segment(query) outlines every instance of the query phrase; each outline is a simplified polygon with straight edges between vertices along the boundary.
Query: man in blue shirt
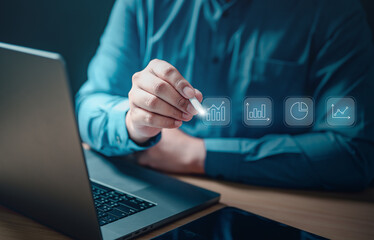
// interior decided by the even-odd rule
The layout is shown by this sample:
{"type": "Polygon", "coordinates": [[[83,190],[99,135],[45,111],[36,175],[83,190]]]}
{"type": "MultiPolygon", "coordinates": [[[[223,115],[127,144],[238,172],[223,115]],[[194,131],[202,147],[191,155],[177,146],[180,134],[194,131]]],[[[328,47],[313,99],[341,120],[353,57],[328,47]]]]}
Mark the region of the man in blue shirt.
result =
{"type": "Polygon", "coordinates": [[[181,1],[168,0],[160,1],[117,0],[99,47],[89,67],[87,81],[76,96],[77,115],[82,139],[94,149],[108,156],[116,156],[137,153],[140,164],[164,171],[200,174],[253,184],[284,187],[337,189],[359,189],[369,185],[374,175],[374,110],[372,106],[374,77],[374,51],[371,33],[359,2],[355,0],[267,0],[237,1],[211,0],[181,1]],[[207,126],[198,118],[193,116],[196,112],[187,100],[195,96],[200,100],[205,96],[225,96],[231,99],[231,125],[227,127],[207,126]],[[310,96],[315,100],[315,121],[311,127],[293,128],[285,125],[283,119],[285,97],[310,96]],[[273,102],[273,124],[268,127],[248,127],[243,124],[243,100],[247,97],[270,96],[273,102]],[[353,127],[333,127],[326,124],[326,101],[331,97],[340,97],[351,96],[356,100],[356,121],[353,127]]]}

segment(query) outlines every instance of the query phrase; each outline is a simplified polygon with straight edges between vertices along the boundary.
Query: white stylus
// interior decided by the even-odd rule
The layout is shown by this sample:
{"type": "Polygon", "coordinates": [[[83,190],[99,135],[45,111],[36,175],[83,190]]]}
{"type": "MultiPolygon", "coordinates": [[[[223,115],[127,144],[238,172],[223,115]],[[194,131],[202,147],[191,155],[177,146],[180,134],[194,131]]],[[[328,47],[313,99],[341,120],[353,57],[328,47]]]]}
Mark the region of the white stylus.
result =
{"type": "Polygon", "coordinates": [[[206,113],[206,111],[199,101],[195,98],[197,97],[194,97],[190,99],[189,100],[193,106],[199,114],[199,115],[204,116],[206,113]]]}

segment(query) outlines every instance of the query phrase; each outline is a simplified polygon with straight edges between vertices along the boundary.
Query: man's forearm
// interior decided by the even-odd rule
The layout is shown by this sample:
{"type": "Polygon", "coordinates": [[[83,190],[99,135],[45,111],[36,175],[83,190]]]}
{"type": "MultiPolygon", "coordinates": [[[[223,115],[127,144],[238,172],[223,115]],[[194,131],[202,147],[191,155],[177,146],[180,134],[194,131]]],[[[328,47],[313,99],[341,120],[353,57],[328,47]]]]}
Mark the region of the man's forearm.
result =
{"type": "MultiPolygon", "coordinates": [[[[335,141],[335,134],[331,133],[312,133],[301,135],[294,137],[287,135],[272,135],[257,139],[205,139],[207,154],[205,165],[205,170],[208,175],[215,177],[221,177],[228,180],[240,181],[245,183],[268,186],[302,188],[348,189],[361,189],[368,185],[371,180],[370,174],[360,170],[373,166],[361,160],[358,155],[352,155],[350,150],[346,144],[337,144],[335,141]]],[[[338,135],[338,138],[342,141],[350,141],[338,135]]],[[[367,152],[370,149],[361,149],[361,151],[367,152]]]]}

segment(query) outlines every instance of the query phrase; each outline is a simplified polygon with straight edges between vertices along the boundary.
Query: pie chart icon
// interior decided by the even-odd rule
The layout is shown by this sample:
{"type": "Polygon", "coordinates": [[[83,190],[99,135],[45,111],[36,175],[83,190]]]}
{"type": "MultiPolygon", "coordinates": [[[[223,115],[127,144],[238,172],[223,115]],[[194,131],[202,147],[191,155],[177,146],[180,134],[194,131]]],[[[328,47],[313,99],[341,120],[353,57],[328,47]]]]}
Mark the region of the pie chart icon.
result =
{"type": "Polygon", "coordinates": [[[301,120],[305,119],[308,115],[308,106],[305,102],[299,101],[294,103],[293,103],[291,107],[290,108],[290,113],[293,119],[294,118],[296,120],[301,120]]]}

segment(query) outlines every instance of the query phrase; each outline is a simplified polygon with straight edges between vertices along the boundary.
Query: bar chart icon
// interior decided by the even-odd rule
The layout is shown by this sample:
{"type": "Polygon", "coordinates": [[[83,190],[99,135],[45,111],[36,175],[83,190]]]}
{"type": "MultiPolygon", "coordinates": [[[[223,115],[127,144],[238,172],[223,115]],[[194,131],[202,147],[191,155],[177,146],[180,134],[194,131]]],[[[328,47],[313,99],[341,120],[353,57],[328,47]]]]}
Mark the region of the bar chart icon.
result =
{"type": "Polygon", "coordinates": [[[203,102],[203,105],[206,110],[206,113],[203,119],[204,124],[209,125],[215,125],[224,126],[229,124],[230,122],[230,104],[231,104],[229,99],[227,98],[205,98],[203,102]]]}
{"type": "Polygon", "coordinates": [[[247,110],[247,119],[250,120],[268,121],[271,119],[267,117],[266,116],[266,106],[265,104],[261,104],[261,108],[260,109],[256,108],[253,108],[253,109],[251,112],[249,108],[250,106],[250,104],[248,103],[246,104],[247,110]]]}
{"type": "Polygon", "coordinates": [[[272,122],[272,102],[270,98],[246,98],[244,102],[244,123],[248,126],[269,126],[272,122]]]}

